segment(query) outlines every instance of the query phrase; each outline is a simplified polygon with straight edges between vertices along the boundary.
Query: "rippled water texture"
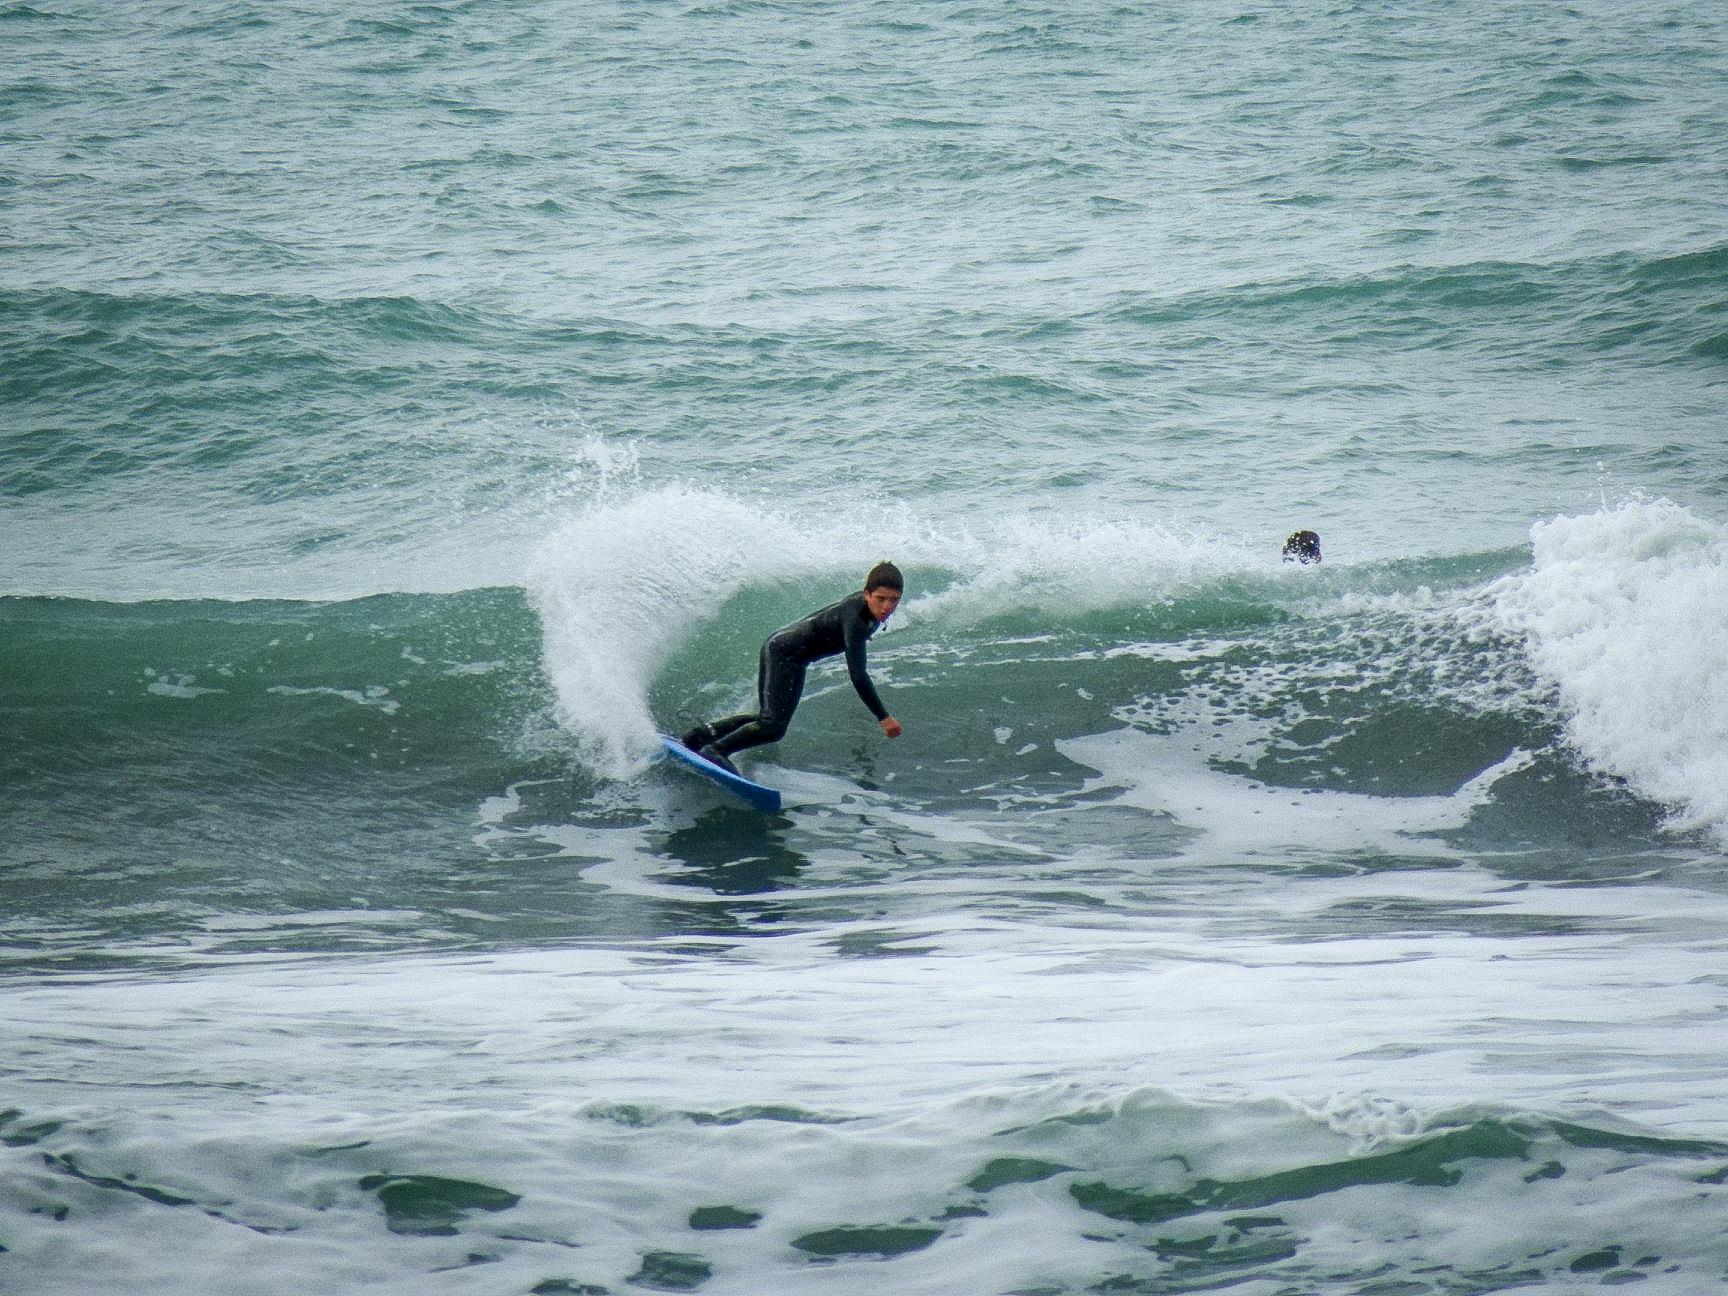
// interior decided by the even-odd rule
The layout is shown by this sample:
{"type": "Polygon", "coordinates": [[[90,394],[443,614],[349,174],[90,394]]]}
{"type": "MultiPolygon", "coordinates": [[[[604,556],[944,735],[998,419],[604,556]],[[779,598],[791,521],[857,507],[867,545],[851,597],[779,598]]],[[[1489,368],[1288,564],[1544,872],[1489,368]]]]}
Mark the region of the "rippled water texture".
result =
{"type": "Polygon", "coordinates": [[[1728,1109],[1723,1108],[1728,556],[1724,408],[1728,25],[1713,6],[922,4],[0,3],[0,1124],[0,1289],[37,1293],[780,1294],[1438,1296],[1621,1286],[1686,1296],[1722,1283],[1728,1109]],[[884,557],[905,569],[907,599],[870,648],[871,673],[905,735],[887,742],[834,664],[818,666],[785,740],[742,759],[785,803],[764,816],[658,755],[658,734],[748,705],[762,637],[843,594],[884,557]],[[1319,566],[1279,561],[1295,529],[1321,534],[1319,566]]]}

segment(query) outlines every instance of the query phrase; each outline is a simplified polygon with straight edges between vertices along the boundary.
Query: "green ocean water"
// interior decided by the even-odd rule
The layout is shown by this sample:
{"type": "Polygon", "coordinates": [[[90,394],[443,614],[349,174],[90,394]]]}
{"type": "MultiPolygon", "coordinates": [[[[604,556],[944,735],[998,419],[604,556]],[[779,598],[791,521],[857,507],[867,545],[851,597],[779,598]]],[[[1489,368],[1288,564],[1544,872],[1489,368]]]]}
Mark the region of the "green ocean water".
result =
{"type": "Polygon", "coordinates": [[[1623,1285],[1688,1294],[1720,1285],[1728,1117],[1722,1102],[1728,455],[1721,433],[1728,344],[1728,25],[1712,6],[663,3],[75,3],[0,5],[0,1021],[0,1288],[25,1292],[759,1292],[1445,1294],[1623,1285]],[[872,676],[906,733],[888,743],[833,664],[817,668],[789,735],[745,760],[786,802],[766,817],[655,757],[658,733],[750,703],[757,645],[891,557],[907,571],[907,600],[870,650],[872,676]],[[1295,528],[1321,533],[1322,564],[1279,561],[1295,528]]]}

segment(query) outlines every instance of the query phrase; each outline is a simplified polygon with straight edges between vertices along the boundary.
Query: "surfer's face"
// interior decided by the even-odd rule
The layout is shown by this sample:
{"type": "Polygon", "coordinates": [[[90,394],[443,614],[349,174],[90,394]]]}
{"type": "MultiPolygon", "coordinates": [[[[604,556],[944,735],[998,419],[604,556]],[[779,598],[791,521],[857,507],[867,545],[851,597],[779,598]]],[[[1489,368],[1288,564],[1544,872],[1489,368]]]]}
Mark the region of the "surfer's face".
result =
{"type": "Polygon", "coordinates": [[[872,617],[879,623],[886,621],[896,608],[901,598],[902,592],[887,586],[878,586],[865,592],[865,605],[872,617]]]}

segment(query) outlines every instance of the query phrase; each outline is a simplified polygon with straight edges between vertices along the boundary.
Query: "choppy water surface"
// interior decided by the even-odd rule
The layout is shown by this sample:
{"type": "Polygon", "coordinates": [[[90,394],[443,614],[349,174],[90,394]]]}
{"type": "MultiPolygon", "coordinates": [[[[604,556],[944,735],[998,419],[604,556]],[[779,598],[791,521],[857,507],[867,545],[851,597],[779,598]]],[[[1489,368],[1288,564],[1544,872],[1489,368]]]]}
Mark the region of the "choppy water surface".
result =
{"type": "Polygon", "coordinates": [[[1517,11],[1368,4],[1259,10],[771,4],[94,5],[0,4],[0,684],[0,1286],[34,1293],[609,1292],[1247,1293],[1424,1296],[1626,1285],[1688,1295],[1721,1283],[1728,1118],[1722,1099],[1728,720],[1723,444],[1725,24],[1710,5],[1517,11]],[[835,667],[819,667],[788,738],[746,760],[786,801],[766,817],[654,757],[658,733],[748,702],[759,641],[890,557],[908,573],[907,601],[870,650],[873,675],[906,734],[886,743],[835,667]],[[1318,568],[1278,561],[1296,527],[1322,533],[1318,568]]]}

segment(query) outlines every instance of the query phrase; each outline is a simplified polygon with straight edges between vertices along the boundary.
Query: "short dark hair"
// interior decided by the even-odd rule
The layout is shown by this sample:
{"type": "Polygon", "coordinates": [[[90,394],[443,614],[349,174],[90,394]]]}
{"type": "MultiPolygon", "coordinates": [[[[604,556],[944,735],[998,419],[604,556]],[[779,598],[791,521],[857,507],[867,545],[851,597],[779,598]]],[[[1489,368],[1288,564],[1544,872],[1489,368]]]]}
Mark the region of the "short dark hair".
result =
{"type": "Polygon", "coordinates": [[[884,561],[877,564],[869,571],[864,586],[866,592],[878,588],[886,587],[898,591],[904,592],[904,582],[901,572],[893,563],[884,561]]]}

